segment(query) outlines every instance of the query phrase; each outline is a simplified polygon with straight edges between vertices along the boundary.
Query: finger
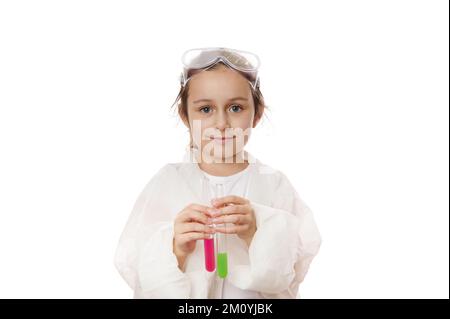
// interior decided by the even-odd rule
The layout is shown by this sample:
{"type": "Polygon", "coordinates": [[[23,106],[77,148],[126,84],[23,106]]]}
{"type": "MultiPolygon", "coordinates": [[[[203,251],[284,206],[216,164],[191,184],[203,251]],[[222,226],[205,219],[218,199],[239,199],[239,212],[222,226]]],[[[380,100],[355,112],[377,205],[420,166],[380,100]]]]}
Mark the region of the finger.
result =
{"type": "Polygon", "coordinates": [[[208,212],[207,211],[210,207],[207,206],[194,203],[193,203],[188,206],[188,210],[192,210],[204,213],[208,212]]]}
{"type": "Polygon", "coordinates": [[[222,224],[227,223],[238,224],[245,224],[249,222],[249,218],[248,215],[236,214],[232,214],[234,215],[227,215],[215,218],[212,219],[212,223],[215,224],[222,224]]]}
{"type": "Polygon", "coordinates": [[[219,227],[215,228],[216,233],[231,234],[237,234],[248,230],[249,226],[246,224],[244,225],[232,225],[225,227],[219,227]]]}
{"type": "Polygon", "coordinates": [[[207,211],[207,216],[209,217],[213,217],[220,214],[220,209],[216,208],[209,208],[207,211]]]}
{"type": "Polygon", "coordinates": [[[249,214],[251,210],[250,210],[248,205],[235,205],[231,206],[227,206],[220,209],[218,210],[220,211],[218,215],[223,215],[242,214],[249,214]]]}
{"type": "Polygon", "coordinates": [[[183,234],[192,232],[209,233],[214,233],[214,229],[213,228],[203,224],[197,223],[184,223],[180,225],[177,231],[179,234],[183,234]]]}
{"type": "Polygon", "coordinates": [[[222,197],[221,198],[217,198],[212,200],[212,205],[217,208],[225,205],[230,204],[241,205],[249,203],[250,202],[246,199],[238,196],[232,195],[228,196],[222,197]]]}
{"type": "Polygon", "coordinates": [[[194,203],[191,203],[184,208],[182,212],[189,211],[193,211],[191,210],[202,212],[206,212],[210,207],[207,206],[194,203]]]}
{"type": "Polygon", "coordinates": [[[207,224],[208,220],[208,218],[203,207],[207,209],[209,208],[205,206],[198,206],[194,205],[196,206],[190,206],[184,210],[184,213],[179,216],[179,221],[182,222],[187,222],[194,221],[199,222],[205,224],[207,224]]]}
{"type": "Polygon", "coordinates": [[[186,233],[179,236],[179,241],[182,243],[184,243],[196,240],[208,239],[210,238],[208,234],[196,232],[189,232],[191,233],[186,233]]]}

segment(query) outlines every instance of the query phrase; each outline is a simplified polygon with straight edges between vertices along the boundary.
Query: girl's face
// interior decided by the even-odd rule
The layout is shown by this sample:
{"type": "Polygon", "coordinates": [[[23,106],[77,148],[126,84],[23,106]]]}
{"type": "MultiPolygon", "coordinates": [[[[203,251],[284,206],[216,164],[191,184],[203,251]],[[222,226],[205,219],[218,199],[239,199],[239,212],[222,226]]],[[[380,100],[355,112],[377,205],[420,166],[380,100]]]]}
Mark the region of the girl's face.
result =
{"type": "Polygon", "coordinates": [[[250,136],[251,130],[258,122],[262,114],[255,116],[255,108],[249,83],[241,74],[227,67],[220,65],[217,69],[204,71],[196,74],[190,79],[189,93],[187,103],[188,123],[184,120],[185,124],[189,127],[192,141],[201,151],[202,159],[217,162],[226,159],[229,163],[235,156],[242,151],[250,136]]]}

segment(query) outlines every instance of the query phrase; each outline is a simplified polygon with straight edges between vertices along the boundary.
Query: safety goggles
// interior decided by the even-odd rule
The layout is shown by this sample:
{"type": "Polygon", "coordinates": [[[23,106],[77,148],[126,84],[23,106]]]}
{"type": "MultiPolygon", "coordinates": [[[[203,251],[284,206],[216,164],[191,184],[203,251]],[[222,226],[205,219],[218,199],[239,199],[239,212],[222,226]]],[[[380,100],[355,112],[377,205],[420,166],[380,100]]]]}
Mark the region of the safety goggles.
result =
{"type": "Polygon", "coordinates": [[[211,48],[203,48],[191,49],[185,52],[182,56],[183,71],[180,77],[180,84],[184,87],[191,77],[190,72],[192,70],[207,70],[219,62],[222,62],[228,66],[242,73],[243,73],[254,89],[259,86],[259,81],[258,70],[260,66],[260,62],[259,57],[255,54],[250,52],[220,47],[215,47],[211,48]]]}

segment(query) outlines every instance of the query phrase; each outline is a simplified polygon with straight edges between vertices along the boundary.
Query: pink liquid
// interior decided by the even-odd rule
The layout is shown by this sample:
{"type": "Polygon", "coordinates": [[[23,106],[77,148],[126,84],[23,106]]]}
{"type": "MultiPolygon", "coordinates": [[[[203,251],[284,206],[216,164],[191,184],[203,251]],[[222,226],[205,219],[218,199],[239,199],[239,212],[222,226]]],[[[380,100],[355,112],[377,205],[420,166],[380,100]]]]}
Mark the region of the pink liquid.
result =
{"type": "Polygon", "coordinates": [[[205,267],[207,271],[212,272],[215,270],[215,263],[214,244],[214,238],[210,239],[204,239],[204,247],[205,263],[205,267]]]}

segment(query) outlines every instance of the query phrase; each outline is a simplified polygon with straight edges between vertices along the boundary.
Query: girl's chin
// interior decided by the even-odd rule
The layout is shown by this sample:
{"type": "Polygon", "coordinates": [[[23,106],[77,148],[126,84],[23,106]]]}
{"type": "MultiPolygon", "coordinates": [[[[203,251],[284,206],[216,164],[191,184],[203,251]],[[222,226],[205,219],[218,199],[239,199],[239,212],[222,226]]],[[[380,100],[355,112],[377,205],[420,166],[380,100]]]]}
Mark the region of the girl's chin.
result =
{"type": "Polygon", "coordinates": [[[237,152],[234,150],[231,152],[227,152],[223,150],[223,152],[216,152],[212,151],[212,152],[208,154],[207,152],[202,152],[202,156],[203,160],[210,163],[215,162],[223,162],[232,163],[234,162],[234,158],[236,158],[236,155],[241,153],[243,151],[237,152]]]}

